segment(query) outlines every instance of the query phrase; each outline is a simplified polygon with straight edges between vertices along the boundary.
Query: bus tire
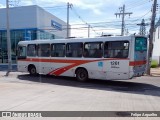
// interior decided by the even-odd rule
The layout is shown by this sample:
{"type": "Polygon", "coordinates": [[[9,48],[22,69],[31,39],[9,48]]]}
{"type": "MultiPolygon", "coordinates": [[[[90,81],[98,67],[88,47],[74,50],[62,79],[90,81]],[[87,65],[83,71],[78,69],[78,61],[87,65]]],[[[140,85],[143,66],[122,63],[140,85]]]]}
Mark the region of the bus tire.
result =
{"type": "Polygon", "coordinates": [[[78,81],[83,82],[87,81],[88,79],[88,73],[86,69],[82,68],[78,68],[76,71],[76,77],[78,81]]]}
{"type": "Polygon", "coordinates": [[[32,66],[29,66],[28,70],[30,74],[31,75],[35,75],[33,76],[37,75],[36,67],[34,65],[30,65],[32,66]]]}

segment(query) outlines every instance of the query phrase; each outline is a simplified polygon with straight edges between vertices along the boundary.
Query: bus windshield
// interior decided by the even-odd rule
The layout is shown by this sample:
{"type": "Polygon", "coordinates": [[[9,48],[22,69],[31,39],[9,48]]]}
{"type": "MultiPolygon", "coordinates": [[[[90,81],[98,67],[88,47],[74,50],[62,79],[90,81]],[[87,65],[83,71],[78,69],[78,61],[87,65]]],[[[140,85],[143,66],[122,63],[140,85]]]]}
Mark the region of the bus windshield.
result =
{"type": "Polygon", "coordinates": [[[135,51],[147,51],[147,38],[143,37],[136,37],[135,40],[135,51]]]}
{"type": "Polygon", "coordinates": [[[22,59],[26,58],[26,47],[24,46],[18,46],[18,59],[22,59]]]}

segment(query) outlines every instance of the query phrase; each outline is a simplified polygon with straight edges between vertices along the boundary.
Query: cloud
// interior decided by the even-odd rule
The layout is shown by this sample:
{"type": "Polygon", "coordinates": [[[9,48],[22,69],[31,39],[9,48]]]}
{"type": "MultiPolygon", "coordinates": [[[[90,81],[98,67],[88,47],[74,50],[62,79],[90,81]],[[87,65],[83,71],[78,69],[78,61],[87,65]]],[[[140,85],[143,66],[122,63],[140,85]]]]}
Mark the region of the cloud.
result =
{"type": "MultiPolygon", "coordinates": [[[[98,15],[102,15],[107,12],[103,9],[109,6],[116,6],[123,5],[121,4],[125,1],[123,0],[21,0],[18,5],[19,6],[34,5],[38,5],[42,7],[49,7],[60,6],[68,4],[66,3],[68,2],[72,4],[74,4],[72,5],[79,9],[85,10],[89,10],[90,11],[94,13],[92,14],[98,15]]],[[[3,5],[2,7],[4,7],[3,5]]]]}
{"type": "MultiPolygon", "coordinates": [[[[89,33],[90,35],[89,36],[92,37],[98,37],[102,35],[102,34],[105,35],[111,34],[112,35],[120,35],[121,29],[116,29],[112,27],[105,28],[103,27],[92,27],[94,28],[90,28],[89,33]]],[[[87,25],[74,25],[70,27],[72,28],[71,31],[71,37],[78,37],[87,38],[88,36],[88,27],[87,25]]]]}
{"type": "Polygon", "coordinates": [[[47,6],[51,6],[53,7],[57,5],[62,5],[62,4],[64,5],[65,4],[66,6],[67,2],[68,2],[74,6],[78,7],[80,9],[86,10],[90,10],[94,12],[94,13],[98,15],[103,13],[102,12],[100,9],[100,8],[102,4],[99,2],[88,2],[88,0],[54,0],[54,3],[53,0],[39,0],[37,3],[41,6],[45,6],[43,5],[47,6]]]}
{"type": "Polygon", "coordinates": [[[33,5],[34,4],[34,0],[24,0],[20,1],[20,4],[25,6],[29,5],[33,5]]]}
{"type": "Polygon", "coordinates": [[[123,3],[121,2],[124,0],[117,0],[119,1],[115,0],[26,0],[26,1],[24,0],[22,2],[21,0],[21,5],[31,5],[36,4],[43,7],[53,7],[59,5],[65,4],[66,6],[67,2],[68,2],[72,4],[80,9],[93,11],[94,14],[98,15],[102,15],[105,11],[102,10],[103,7],[112,6],[118,6],[123,3]]]}
{"type": "Polygon", "coordinates": [[[0,4],[0,8],[6,8],[6,6],[2,4],[0,4]]]}
{"type": "MultiPolygon", "coordinates": [[[[42,7],[53,7],[61,6],[64,8],[66,8],[68,2],[71,4],[73,4],[73,6],[82,19],[88,23],[93,23],[101,21],[104,22],[110,21],[116,26],[111,26],[110,24],[105,26],[105,28],[96,28],[95,26],[94,30],[99,34],[102,34],[102,32],[105,34],[116,34],[116,33],[120,34],[121,31],[119,26],[118,28],[117,25],[120,26],[121,24],[121,22],[114,22],[116,18],[117,17],[113,14],[116,12],[119,12],[119,7],[123,7],[122,6],[125,2],[126,6],[126,12],[133,12],[130,19],[135,18],[135,19],[139,19],[139,21],[137,20],[134,22],[140,23],[142,18],[148,19],[145,21],[148,22],[149,20],[148,18],[150,14],[144,15],[151,9],[148,7],[142,10],[142,7],[139,7],[139,10],[137,7],[133,9],[127,9],[127,3],[130,4],[131,4],[129,8],[133,8],[132,7],[131,5],[134,4],[135,1],[133,0],[130,1],[126,0],[21,0],[19,4],[21,5],[19,6],[26,5],[38,5],[42,7]],[[130,2],[132,1],[132,4],[130,2]]],[[[88,35],[88,29],[86,28],[84,29],[72,29],[72,35],[80,37],[87,37],[88,35]]],[[[54,13],[58,17],[63,20],[66,20],[66,13],[62,13],[61,11],[61,7],[58,7],[58,10],[51,9],[47,9],[53,14],[54,13]]],[[[70,19],[70,24],[83,24],[85,23],[76,16],[76,18],[73,14],[73,17],[71,12],[70,19]]],[[[132,28],[128,28],[130,33],[131,33],[135,32],[133,30],[137,31],[139,28],[139,26],[137,30],[135,25],[133,29],[133,24],[131,27],[132,28]]],[[[91,36],[97,36],[93,30],[89,30],[91,31],[91,36]]],[[[128,20],[128,16],[125,17],[126,23],[126,24],[130,24],[130,22],[126,20],[128,20]]],[[[121,21],[121,18],[117,18],[117,21],[121,21]]],[[[126,25],[126,29],[128,26],[129,25],[126,25]]],[[[0,8],[2,4],[1,2],[0,6],[0,8]]]]}

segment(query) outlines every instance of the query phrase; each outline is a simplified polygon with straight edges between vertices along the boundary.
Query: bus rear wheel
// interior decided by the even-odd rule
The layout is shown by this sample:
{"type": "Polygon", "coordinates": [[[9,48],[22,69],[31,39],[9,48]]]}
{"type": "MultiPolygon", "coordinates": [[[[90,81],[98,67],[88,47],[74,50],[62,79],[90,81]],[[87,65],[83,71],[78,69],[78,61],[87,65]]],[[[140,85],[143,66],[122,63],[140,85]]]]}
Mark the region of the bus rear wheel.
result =
{"type": "Polygon", "coordinates": [[[29,71],[30,75],[37,75],[37,72],[35,66],[31,65],[33,66],[29,66],[29,71]]]}
{"type": "Polygon", "coordinates": [[[88,74],[87,70],[83,69],[84,68],[79,68],[76,72],[76,77],[78,81],[84,82],[88,80],[88,74]]]}

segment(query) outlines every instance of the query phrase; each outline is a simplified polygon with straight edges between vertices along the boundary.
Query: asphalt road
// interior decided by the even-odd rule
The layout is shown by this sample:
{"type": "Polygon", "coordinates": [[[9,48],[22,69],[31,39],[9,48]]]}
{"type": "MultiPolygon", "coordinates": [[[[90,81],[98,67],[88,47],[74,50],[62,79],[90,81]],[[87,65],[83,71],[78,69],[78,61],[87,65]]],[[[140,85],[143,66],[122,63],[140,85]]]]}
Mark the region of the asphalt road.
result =
{"type": "MultiPolygon", "coordinates": [[[[29,74],[16,72],[12,72],[9,76],[5,76],[6,72],[2,71],[0,73],[0,111],[160,111],[160,77],[156,76],[152,77],[145,76],[130,80],[113,81],[91,80],[89,82],[83,83],[76,81],[75,78],[61,77],[46,76],[42,75],[36,76],[30,76],[29,74]]],[[[123,116],[119,115],[121,117],[111,118],[108,119],[120,120],[118,119],[134,120],[140,118],[123,118],[123,116]]],[[[93,119],[97,120],[97,118],[88,118],[79,117],[77,118],[66,118],[69,119],[88,119],[93,119]]],[[[153,119],[148,118],[148,120],[152,120],[153,119]]],[[[153,118],[158,120],[160,118],[153,118]]],[[[46,119],[52,119],[51,117],[46,119]]],[[[106,119],[105,117],[100,119],[106,119]]],[[[58,119],[63,119],[61,118],[55,118],[58,119]]]]}

